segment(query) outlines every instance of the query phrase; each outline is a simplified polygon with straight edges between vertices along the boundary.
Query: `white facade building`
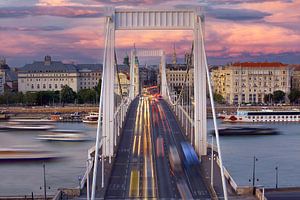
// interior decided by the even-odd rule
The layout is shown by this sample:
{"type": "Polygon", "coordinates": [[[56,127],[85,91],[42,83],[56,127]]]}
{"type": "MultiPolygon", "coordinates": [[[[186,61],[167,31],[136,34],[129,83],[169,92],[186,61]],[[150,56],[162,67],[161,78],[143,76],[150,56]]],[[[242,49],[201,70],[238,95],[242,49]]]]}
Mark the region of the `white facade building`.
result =
{"type": "Polygon", "coordinates": [[[46,56],[44,62],[35,62],[32,64],[28,64],[18,70],[18,91],[24,93],[30,91],[34,92],[41,91],[59,91],[63,86],[67,85],[73,89],[73,91],[77,92],[81,89],[91,89],[97,86],[99,80],[101,75],[102,69],[102,65],[97,64],[85,65],[65,64],[59,61],[52,61],[50,56],[46,56]]]}

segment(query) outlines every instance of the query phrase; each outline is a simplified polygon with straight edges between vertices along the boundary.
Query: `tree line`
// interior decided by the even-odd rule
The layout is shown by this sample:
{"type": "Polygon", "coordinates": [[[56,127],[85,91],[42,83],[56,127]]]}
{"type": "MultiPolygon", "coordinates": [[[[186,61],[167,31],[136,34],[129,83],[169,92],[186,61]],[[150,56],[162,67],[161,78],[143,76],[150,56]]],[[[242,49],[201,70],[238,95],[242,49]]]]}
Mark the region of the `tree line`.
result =
{"type": "Polygon", "coordinates": [[[72,88],[67,85],[63,86],[62,91],[48,91],[28,92],[24,93],[20,92],[5,91],[3,95],[0,95],[0,104],[5,105],[27,105],[34,106],[32,105],[41,106],[50,105],[54,105],[75,104],[73,103],[82,104],[96,104],[99,102],[101,86],[101,81],[99,81],[98,85],[92,89],[81,89],[78,93],[74,92],[72,88]]]}

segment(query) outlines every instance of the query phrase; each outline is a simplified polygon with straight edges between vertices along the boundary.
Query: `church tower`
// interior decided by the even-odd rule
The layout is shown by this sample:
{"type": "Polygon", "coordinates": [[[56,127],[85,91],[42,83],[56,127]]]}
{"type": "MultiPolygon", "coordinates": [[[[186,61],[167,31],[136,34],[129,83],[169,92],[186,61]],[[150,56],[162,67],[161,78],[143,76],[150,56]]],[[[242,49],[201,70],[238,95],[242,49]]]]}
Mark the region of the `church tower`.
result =
{"type": "Polygon", "coordinates": [[[177,58],[175,46],[175,42],[173,48],[172,64],[175,65],[177,64],[177,58]]]}

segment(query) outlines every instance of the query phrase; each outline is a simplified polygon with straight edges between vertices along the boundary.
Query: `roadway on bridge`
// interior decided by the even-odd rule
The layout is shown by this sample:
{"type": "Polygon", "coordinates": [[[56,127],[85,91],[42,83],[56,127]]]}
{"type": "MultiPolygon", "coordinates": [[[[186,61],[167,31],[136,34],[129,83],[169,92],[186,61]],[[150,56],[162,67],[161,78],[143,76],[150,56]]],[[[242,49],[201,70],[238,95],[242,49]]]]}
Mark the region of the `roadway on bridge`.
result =
{"type": "Polygon", "coordinates": [[[186,140],[177,122],[174,115],[164,100],[151,99],[147,97],[141,97],[140,99],[133,102],[132,110],[128,115],[128,120],[123,130],[123,136],[120,142],[108,187],[104,199],[144,198],[172,198],[176,199],[184,197],[188,199],[191,196],[196,199],[210,199],[209,193],[202,179],[199,169],[192,168],[173,171],[171,167],[168,154],[170,146],[176,146],[181,157],[183,154],[180,143],[186,140]]]}

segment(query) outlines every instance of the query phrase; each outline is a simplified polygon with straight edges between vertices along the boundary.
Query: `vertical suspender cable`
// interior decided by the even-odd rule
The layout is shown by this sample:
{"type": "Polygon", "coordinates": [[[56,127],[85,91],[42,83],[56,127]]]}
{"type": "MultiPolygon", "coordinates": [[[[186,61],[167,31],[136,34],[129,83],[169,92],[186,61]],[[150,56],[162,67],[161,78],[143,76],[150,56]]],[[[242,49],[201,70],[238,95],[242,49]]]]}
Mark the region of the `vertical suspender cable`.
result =
{"type": "MultiPolygon", "coordinates": [[[[227,191],[225,180],[223,165],[221,151],[219,139],[219,135],[216,118],[215,108],[214,104],[212,88],[211,83],[210,74],[209,76],[209,71],[207,63],[205,50],[204,43],[203,32],[201,35],[202,50],[203,54],[204,63],[206,70],[207,79],[208,83],[210,100],[213,118],[214,126],[215,131],[218,154],[220,162],[221,177],[223,190],[225,200],[228,200],[227,191]]],[[[201,23],[200,21],[200,27],[202,32],[202,30],[201,23]]]]}

